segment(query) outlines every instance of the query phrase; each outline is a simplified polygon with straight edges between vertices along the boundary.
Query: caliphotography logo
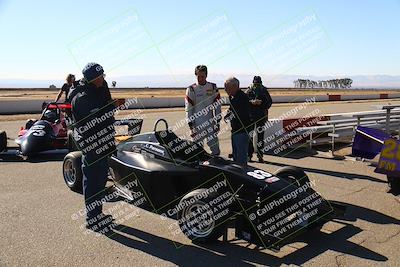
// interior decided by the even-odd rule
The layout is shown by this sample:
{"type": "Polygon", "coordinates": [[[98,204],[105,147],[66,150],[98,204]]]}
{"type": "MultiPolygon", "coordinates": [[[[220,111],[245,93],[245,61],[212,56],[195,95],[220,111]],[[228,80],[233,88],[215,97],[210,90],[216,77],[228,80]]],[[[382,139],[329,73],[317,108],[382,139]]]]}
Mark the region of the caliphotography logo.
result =
{"type": "Polygon", "coordinates": [[[317,13],[312,10],[308,10],[290,19],[278,26],[274,29],[247,43],[248,51],[260,73],[272,73],[276,76],[280,75],[289,71],[296,66],[308,60],[330,47],[332,42],[319,19],[317,13]]]}
{"type": "Polygon", "coordinates": [[[398,13],[400,9],[400,0],[370,1],[342,0],[326,2],[309,0],[252,1],[134,1],[26,1],[0,0],[0,28],[2,59],[0,76],[0,266],[330,266],[400,266],[400,95],[398,13]]]}
{"type": "Polygon", "coordinates": [[[243,45],[241,40],[227,15],[225,11],[215,11],[197,20],[190,23],[180,31],[161,41],[158,45],[160,53],[175,79],[179,79],[177,75],[181,73],[189,66],[196,66],[201,62],[206,65],[210,65],[220,60],[243,45]]]}
{"type": "Polygon", "coordinates": [[[68,46],[71,55],[79,69],[88,62],[91,62],[95,59],[107,66],[107,70],[111,71],[121,65],[154,47],[154,43],[146,28],[135,9],[131,8],[124,12],[113,17],[94,28],[90,31],[72,41],[68,46]]]}

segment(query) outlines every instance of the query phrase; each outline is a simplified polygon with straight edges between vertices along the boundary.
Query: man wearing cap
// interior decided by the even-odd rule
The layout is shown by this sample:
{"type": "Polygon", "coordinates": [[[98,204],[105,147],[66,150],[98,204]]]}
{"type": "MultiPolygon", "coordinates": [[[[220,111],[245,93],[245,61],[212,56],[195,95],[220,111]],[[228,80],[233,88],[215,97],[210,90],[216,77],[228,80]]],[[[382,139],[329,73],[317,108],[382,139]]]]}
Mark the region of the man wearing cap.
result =
{"type": "Polygon", "coordinates": [[[187,88],[185,98],[185,105],[186,119],[191,132],[191,136],[195,142],[203,143],[205,139],[213,155],[219,155],[220,151],[218,138],[218,134],[220,129],[221,109],[220,95],[216,84],[211,83],[206,80],[208,72],[207,67],[203,65],[200,65],[195,68],[195,74],[197,78],[197,83],[193,84],[187,88]]]}
{"type": "Polygon", "coordinates": [[[107,223],[110,216],[102,214],[102,199],[108,175],[108,156],[115,151],[114,106],[107,83],[104,79],[104,71],[101,65],[94,63],[88,63],[83,70],[84,81],[81,82],[76,89],[78,93],[75,96],[72,101],[72,113],[75,124],[73,125],[75,142],[82,152],[83,190],[85,200],[86,216],[86,227],[96,231],[107,225],[103,222],[99,225],[99,222],[107,218],[107,223]],[[101,143],[97,140],[110,140],[101,143]]]}
{"type": "Polygon", "coordinates": [[[265,127],[265,123],[268,118],[268,110],[272,104],[272,100],[268,92],[267,88],[262,85],[262,81],[260,76],[254,76],[253,80],[253,84],[247,89],[246,93],[249,99],[250,107],[250,118],[253,125],[250,134],[249,146],[248,153],[249,161],[252,161],[252,156],[254,152],[254,146],[253,144],[255,135],[257,136],[257,140],[256,144],[257,150],[257,156],[260,163],[264,163],[263,157],[264,139],[265,127]]]}

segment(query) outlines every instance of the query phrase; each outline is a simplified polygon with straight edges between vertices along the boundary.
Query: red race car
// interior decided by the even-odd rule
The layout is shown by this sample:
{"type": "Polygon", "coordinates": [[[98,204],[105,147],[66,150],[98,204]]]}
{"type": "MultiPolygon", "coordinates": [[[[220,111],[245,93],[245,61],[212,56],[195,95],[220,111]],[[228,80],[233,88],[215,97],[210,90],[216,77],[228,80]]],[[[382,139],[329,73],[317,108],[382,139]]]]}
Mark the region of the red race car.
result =
{"type": "Polygon", "coordinates": [[[68,123],[67,117],[71,110],[71,103],[60,103],[52,102],[50,103],[44,103],[44,108],[41,116],[39,120],[29,119],[26,123],[25,127],[21,127],[18,137],[15,141],[19,147],[20,154],[24,156],[30,156],[44,151],[56,149],[63,149],[68,148],[73,151],[73,144],[71,134],[68,134],[67,121],[68,123]]]}

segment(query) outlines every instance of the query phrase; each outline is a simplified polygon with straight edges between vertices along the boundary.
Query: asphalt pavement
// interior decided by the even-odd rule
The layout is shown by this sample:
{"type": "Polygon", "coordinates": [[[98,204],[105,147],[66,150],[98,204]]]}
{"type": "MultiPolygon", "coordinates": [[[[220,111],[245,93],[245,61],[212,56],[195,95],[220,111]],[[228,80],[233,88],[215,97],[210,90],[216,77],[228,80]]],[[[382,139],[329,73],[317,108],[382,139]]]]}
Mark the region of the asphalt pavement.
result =
{"type": "MultiPolygon", "coordinates": [[[[385,175],[374,173],[373,163],[357,161],[351,159],[339,160],[330,158],[324,153],[310,153],[300,150],[285,156],[265,155],[266,163],[250,163],[260,168],[272,172],[283,166],[291,165],[303,168],[315,184],[314,188],[326,198],[344,203],[347,207],[345,219],[327,223],[321,230],[308,232],[298,241],[282,248],[280,252],[273,252],[265,249],[261,250],[241,240],[234,240],[233,231],[229,231],[229,242],[218,241],[214,244],[205,246],[191,243],[184,235],[170,231],[173,221],[134,207],[120,201],[110,202],[105,205],[105,210],[116,216],[120,210],[129,211],[130,216],[109,236],[98,236],[81,229],[84,221],[80,213],[83,207],[83,196],[69,190],[64,183],[62,173],[62,161],[65,151],[44,154],[40,158],[24,161],[11,152],[0,155],[0,266],[14,266],[18,265],[41,266],[57,265],[64,266],[102,266],[109,265],[132,266],[258,266],[294,265],[315,266],[400,266],[400,203],[398,197],[388,194],[385,175]]],[[[396,100],[379,100],[330,103],[319,103],[309,106],[310,110],[320,109],[321,114],[369,110],[374,109],[374,105],[400,102],[396,100]]],[[[159,118],[166,118],[171,126],[175,126],[178,133],[187,133],[187,128],[179,124],[184,117],[183,111],[179,110],[160,112],[146,110],[134,116],[142,115],[145,121],[143,131],[151,131],[155,120],[159,118]]],[[[25,121],[0,121],[0,130],[6,130],[10,137],[15,137],[18,129],[25,121]]],[[[222,153],[225,157],[231,151],[229,131],[220,134],[222,153]]],[[[297,104],[282,104],[273,107],[270,113],[270,118],[277,117],[297,104]]],[[[296,115],[303,116],[308,110],[302,110],[296,115]]]]}

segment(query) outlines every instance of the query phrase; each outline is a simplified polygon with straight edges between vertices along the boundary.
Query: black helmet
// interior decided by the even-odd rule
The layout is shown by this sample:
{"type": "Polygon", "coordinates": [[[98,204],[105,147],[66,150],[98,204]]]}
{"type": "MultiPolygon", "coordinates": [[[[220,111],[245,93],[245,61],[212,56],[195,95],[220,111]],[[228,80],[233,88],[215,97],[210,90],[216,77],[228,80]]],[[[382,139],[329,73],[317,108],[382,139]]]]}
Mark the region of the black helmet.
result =
{"type": "Polygon", "coordinates": [[[44,113],[43,118],[43,119],[50,122],[55,123],[55,122],[57,119],[57,115],[56,111],[52,110],[48,110],[44,113]]]}

